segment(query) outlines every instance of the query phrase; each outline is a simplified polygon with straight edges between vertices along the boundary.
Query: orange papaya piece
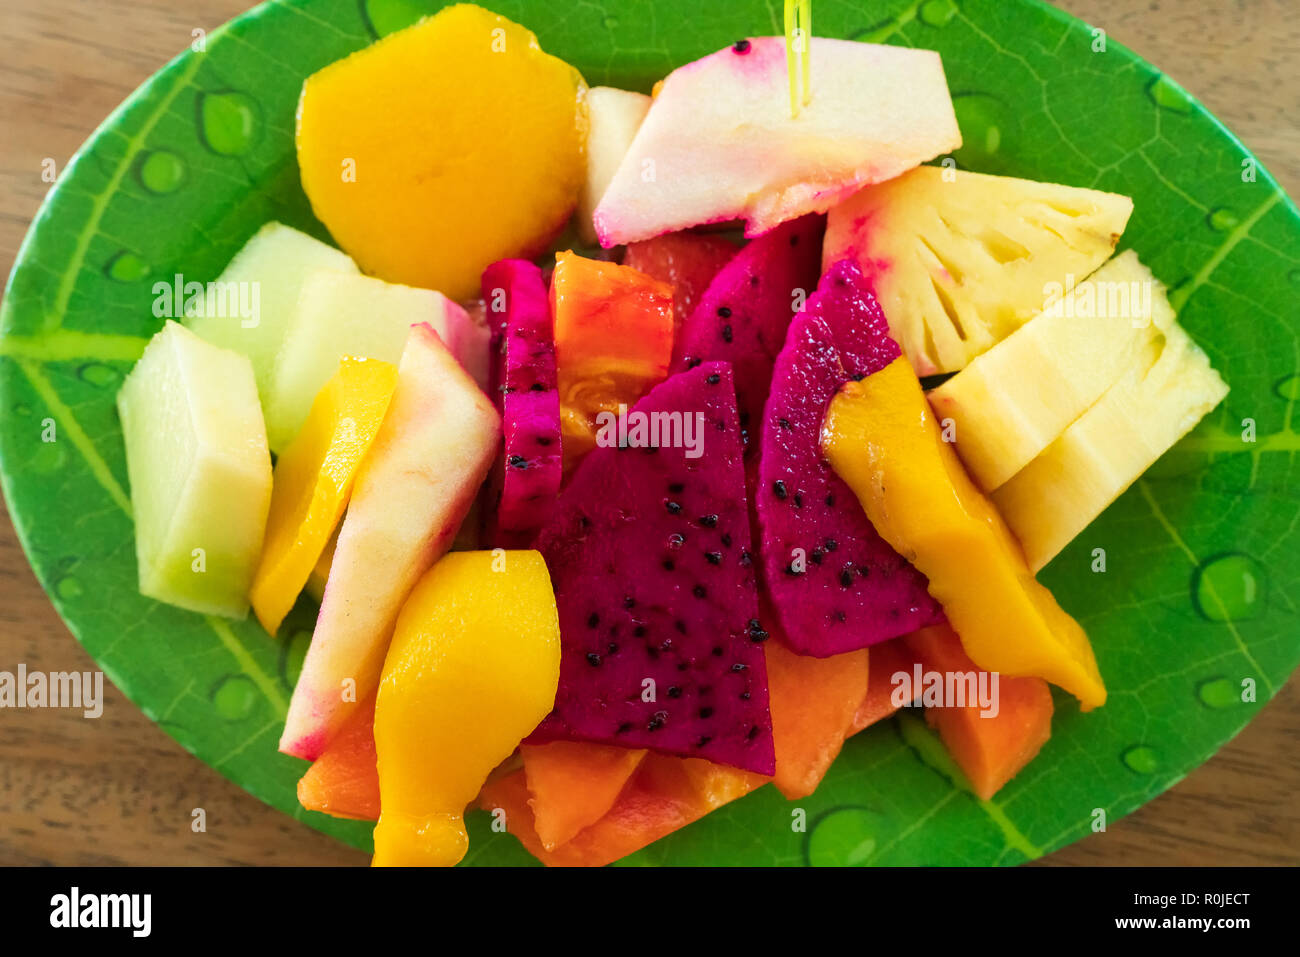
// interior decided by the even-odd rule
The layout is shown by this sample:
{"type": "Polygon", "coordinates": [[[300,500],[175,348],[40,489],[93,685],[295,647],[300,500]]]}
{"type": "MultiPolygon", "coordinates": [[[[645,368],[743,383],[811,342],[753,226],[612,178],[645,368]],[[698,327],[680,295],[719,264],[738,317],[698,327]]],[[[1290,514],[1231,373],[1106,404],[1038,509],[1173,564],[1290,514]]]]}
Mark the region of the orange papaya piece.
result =
{"type": "Polygon", "coordinates": [[[374,730],[375,698],[373,694],[369,700],[357,708],[330,743],[298,782],[297,791],[300,804],[305,808],[343,818],[377,820],[380,812],[380,798],[374,730]]]}
{"type": "MultiPolygon", "coordinates": [[[[964,773],[977,797],[988,800],[1032,760],[1050,737],[1053,702],[1048,684],[1041,678],[999,676],[996,695],[996,713],[983,714],[978,702],[959,707],[926,707],[927,722],[937,730],[947,750],[964,773]]],[[[905,635],[902,640],[916,655],[925,670],[944,673],[979,671],[966,653],[956,633],[947,625],[936,625],[905,635]]]]}
{"type": "Polygon", "coordinates": [[[520,747],[536,835],[547,851],[566,843],[582,830],[602,818],[613,806],[645,755],[645,751],[577,741],[557,741],[540,745],[525,745],[520,747]]]}
{"type": "Polygon", "coordinates": [[[673,343],[673,287],[628,267],[560,251],[552,277],[550,291],[554,329],[565,472],[597,445],[600,415],[617,416],[621,405],[629,408],[667,374],[673,343]]]}
{"type": "Polygon", "coordinates": [[[774,639],[765,645],[770,708],[776,757],[775,785],[787,799],[794,800],[812,794],[839,753],[845,739],[853,730],[854,717],[867,695],[869,687],[868,650],[863,649],[826,658],[815,658],[794,653],[774,639]]]}
{"type": "Polygon", "coordinates": [[[537,836],[524,771],[511,773],[486,784],[480,796],[480,807],[489,810],[503,810],[506,826],[532,854],[548,866],[603,866],[626,856],[696,820],[725,803],[743,795],[767,782],[769,778],[697,759],[686,759],[648,753],[608,814],[563,845],[548,851],[537,836]]]}
{"type": "Polygon", "coordinates": [[[902,671],[910,674],[916,658],[904,644],[901,637],[871,646],[868,650],[870,662],[869,679],[867,691],[854,716],[850,733],[856,733],[877,722],[893,715],[900,706],[894,703],[895,686],[892,679],[895,674],[902,671]]]}

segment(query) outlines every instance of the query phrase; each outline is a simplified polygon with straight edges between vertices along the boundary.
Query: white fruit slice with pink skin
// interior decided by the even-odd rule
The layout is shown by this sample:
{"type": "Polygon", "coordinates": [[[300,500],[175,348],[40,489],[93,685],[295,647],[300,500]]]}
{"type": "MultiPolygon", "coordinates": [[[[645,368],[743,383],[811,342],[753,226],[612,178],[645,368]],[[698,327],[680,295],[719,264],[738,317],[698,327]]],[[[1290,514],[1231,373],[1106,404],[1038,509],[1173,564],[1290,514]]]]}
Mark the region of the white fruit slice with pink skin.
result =
{"type": "Polygon", "coordinates": [[[487,384],[489,330],[484,323],[475,322],[461,306],[435,291],[384,282],[376,278],[321,269],[306,277],[279,351],[270,394],[265,404],[268,438],[272,451],[281,452],[298,433],[318,392],[334,374],[342,357],[357,356],[395,363],[401,358],[411,324],[424,322],[432,326],[454,356],[483,389],[487,384]]]}
{"type": "Polygon", "coordinates": [[[451,545],[487,473],[501,441],[500,419],[488,398],[454,358],[428,323],[413,325],[400,361],[398,382],[382,427],[360,468],[332,560],[316,627],[291,701],[280,746],[281,752],[314,761],[358,702],[363,702],[376,689],[396,616],[415,582],[451,545]]]}
{"type": "Polygon", "coordinates": [[[595,209],[616,172],[651,104],[651,98],[644,94],[608,87],[593,87],[587,92],[588,128],[586,148],[586,178],[579,200],[576,222],[580,237],[589,243],[597,241],[592,218],[595,209]]]}
{"type": "Polygon", "coordinates": [[[677,69],[667,76],[593,216],[597,237],[606,248],[701,224],[745,219],[747,236],[762,234],[782,222],[812,212],[824,212],[861,187],[887,179],[960,146],[961,139],[939,55],[930,51],[821,38],[810,41],[812,101],[791,117],[784,37],[760,37],[742,42],[677,69]]]}

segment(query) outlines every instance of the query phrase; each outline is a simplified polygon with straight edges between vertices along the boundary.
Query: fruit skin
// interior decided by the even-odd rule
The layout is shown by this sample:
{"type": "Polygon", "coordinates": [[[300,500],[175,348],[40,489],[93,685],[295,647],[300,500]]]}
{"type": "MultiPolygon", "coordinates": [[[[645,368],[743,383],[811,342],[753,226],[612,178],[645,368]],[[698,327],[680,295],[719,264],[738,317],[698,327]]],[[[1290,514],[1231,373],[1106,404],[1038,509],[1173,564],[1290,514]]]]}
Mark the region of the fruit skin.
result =
{"type": "Polygon", "coordinates": [[[597,444],[597,416],[603,413],[617,415],[620,404],[630,407],[667,374],[672,347],[673,319],[671,287],[627,267],[563,252],[558,253],[550,287],[560,399],[563,453],[566,474],[597,444]]]}
{"type": "Polygon", "coordinates": [[[375,866],[450,866],[461,861],[469,842],[461,817],[495,767],[507,758],[550,709],[556,691],[560,657],[559,627],[550,579],[541,555],[533,551],[451,552],[431,568],[414,588],[397,621],[376,699],[375,733],[382,811],[374,832],[375,866]]]}
{"type": "Polygon", "coordinates": [[[449,547],[483,481],[500,441],[500,422],[487,397],[459,365],[429,325],[412,325],[388,412],[355,480],[351,500],[340,531],[316,627],[290,705],[279,750],[309,760],[316,759],[356,705],[342,699],[347,679],[355,683],[353,701],[363,700],[377,685],[393,623],[414,583],[449,547]]]}
{"type": "Polygon", "coordinates": [[[670,285],[672,289],[674,324],[672,363],[676,364],[680,357],[680,330],[716,275],[737,253],[737,246],[722,235],[686,231],[666,234],[647,240],[629,244],[624,251],[622,264],[670,285]]]}
{"type": "Polygon", "coordinates": [[[1105,703],[1106,691],[1085,632],[1030,573],[1020,548],[996,510],[967,477],[949,443],[944,442],[909,362],[901,357],[862,380],[847,383],[831,403],[822,430],[822,449],[835,471],[855,493],[877,532],[928,577],[930,593],[938,600],[969,655],[982,668],[1008,676],[1040,676],[1077,696],[1084,711],[1105,703]]]}
{"type": "Polygon", "coordinates": [[[513,772],[489,783],[479,796],[479,807],[489,811],[503,810],[507,827],[535,857],[548,866],[597,867],[614,862],[691,823],[719,807],[767,783],[769,778],[696,759],[675,758],[650,752],[609,813],[564,844],[550,851],[543,847],[537,836],[528,799],[529,794],[524,771],[513,772]]]}
{"type": "Polygon", "coordinates": [[[1175,315],[1159,283],[1131,249],[1114,257],[1052,307],[973,360],[966,368],[927,394],[937,416],[953,420],[958,455],[983,492],[992,492],[1028,464],[1078,418],[1117,380],[1142,347],[1176,322],[1175,315]],[[1106,302],[1123,289],[1125,298],[1111,307],[1106,302]]]}
{"type": "Polygon", "coordinates": [[[588,128],[586,146],[586,174],[576,213],[576,221],[580,237],[584,243],[595,243],[597,239],[592,219],[592,214],[617,170],[650,106],[651,98],[643,94],[609,87],[592,87],[587,92],[588,128]]]}
{"type": "Polygon", "coordinates": [[[510,545],[528,543],[550,514],[559,490],[562,473],[560,414],[553,329],[547,290],[539,268],[525,260],[507,260],[491,265],[482,275],[482,295],[492,317],[503,323],[492,355],[499,368],[494,370],[494,400],[500,403],[504,426],[504,459],[490,484],[488,493],[489,537],[494,544],[510,545]]]}
{"type": "Polygon", "coordinates": [[[541,745],[525,745],[520,748],[529,795],[528,804],[532,812],[534,829],[543,848],[549,851],[572,840],[579,832],[598,821],[609,812],[648,752],[644,750],[613,747],[574,741],[556,741],[541,745]]]}
{"type": "Polygon", "coordinates": [[[203,314],[187,315],[183,323],[207,342],[247,355],[252,364],[259,394],[264,405],[270,393],[276,359],[303,285],[310,274],[323,269],[354,275],[360,273],[354,262],[344,253],[306,234],[273,220],[262,226],[235,255],[205,295],[203,314]],[[255,325],[245,328],[242,317],[229,314],[219,317],[220,306],[213,294],[214,287],[230,283],[256,284],[259,314],[255,325]]]}
{"type": "Polygon", "coordinates": [[[885,320],[854,262],[847,260],[832,266],[789,328],[785,344],[776,361],[762,425],[756,501],[758,519],[762,530],[762,562],[767,590],[791,649],[801,654],[830,657],[883,641],[941,619],[941,610],[928,593],[926,580],[877,533],[848,486],[829,468],[818,443],[823,416],[838,387],[853,377],[871,374],[899,356],[898,347],[889,337],[885,320]]]}
{"type": "MultiPolygon", "coordinates": [[[[997,687],[997,715],[982,715],[979,704],[924,709],[927,722],[937,730],[949,753],[965,775],[974,794],[982,800],[989,800],[1035,757],[1050,737],[1053,702],[1048,684],[1039,678],[999,676],[997,687]]],[[[902,639],[926,671],[945,673],[975,673],[979,670],[963,650],[961,641],[948,625],[940,625],[920,630],[902,639]]]]}
{"type": "Polygon", "coordinates": [[[412,323],[429,323],[445,345],[481,387],[487,388],[488,328],[473,322],[462,307],[436,292],[388,283],[366,276],[354,276],[331,271],[318,271],[305,280],[294,316],[285,332],[266,409],[267,428],[272,450],[281,453],[300,430],[319,391],[337,371],[339,361],[346,356],[361,356],[395,364],[400,360],[412,323]]]}
{"type": "Polygon", "coordinates": [[[821,215],[810,215],[781,225],[748,243],[720,270],[682,327],[674,347],[675,359],[671,371],[681,371],[703,361],[726,361],[731,363],[736,383],[740,421],[748,455],[758,444],[748,440],[758,432],[776,358],[782,348],[795,310],[817,286],[820,262],[820,245],[825,222],[821,215]]]}
{"type": "Polygon", "coordinates": [[[311,765],[297,784],[297,793],[300,805],[308,810],[317,811],[341,818],[377,821],[381,807],[374,730],[375,696],[371,695],[348,719],[326,749],[311,765]]]}
{"type": "Polygon", "coordinates": [[[438,290],[456,301],[474,295],[483,269],[498,259],[538,255],[567,221],[576,204],[585,174],[586,86],[576,69],[541,50],[534,35],[518,24],[471,4],[457,4],[328,66],[306,79],[298,108],[296,142],[302,185],[318,218],[365,272],[393,282],[438,290]]]}
{"type": "Polygon", "coordinates": [[[1169,449],[1227,396],[1228,387],[1195,342],[1175,323],[1165,330],[1164,340],[1149,342],[1144,352],[1134,356],[1118,381],[1086,412],[1036,458],[993,494],[993,501],[1020,542],[1031,571],[1039,571],[1169,449]]]}
{"type": "Polygon", "coordinates": [[[397,381],[397,369],[389,363],[348,357],[341,360],[338,372],[318,395],[302,431],[279,458],[273,474],[273,489],[260,561],[250,591],[250,600],[262,625],[273,637],[318,563],[345,510],[358,467],[379,430],[397,381]]]}
{"type": "Polygon", "coordinates": [[[593,216],[600,243],[607,248],[695,225],[744,218],[748,237],[760,235],[780,223],[813,212],[824,212],[864,185],[886,180],[961,145],[961,139],[938,53],[816,37],[810,43],[813,100],[791,118],[784,37],[752,37],[744,51],[731,46],[673,71],[665,80],[593,216]]]}
{"type": "Polygon", "coordinates": [[[196,612],[241,619],[248,613],[247,594],[258,560],[271,494],[271,466],[252,367],[246,356],[212,345],[174,321],[168,321],[150,342],[118,393],[117,406],[122,425],[134,520],[140,594],[196,612]]]}
{"type": "Polygon", "coordinates": [[[730,370],[725,363],[707,363],[661,383],[633,408],[629,424],[643,414],[679,412],[701,416],[692,444],[702,453],[693,458],[684,441],[670,447],[602,445],[580,465],[537,543],[553,573],[563,638],[563,662],[555,709],[529,741],[581,740],[701,758],[769,775],[774,769],[762,641],[768,638],[759,621],[737,417],[730,370]]]}
{"type": "Polygon", "coordinates": [[[891,331],[919,376],[958,371],[1043,310],[1049,283],[1063,284],[1088,276],[1111,256],[1134,207],[1129,197],[1092,190],[936,167],[920,167],[890,181],[868,186],[830,211],[822,260],[827,267],[846,257],[856,258],[889,319],[891,331]]]}
{"type": "Polygon", "coordinates": [[[787,800],[795,800],[812,794],[839,753],[843,742],[852,731],[854,718],[868,692],[869,678],[868,648],[828,658],[817,658],[793,653],[776,640],[765,643],[765,652],[776,759],[774,784],[787,800]]]}

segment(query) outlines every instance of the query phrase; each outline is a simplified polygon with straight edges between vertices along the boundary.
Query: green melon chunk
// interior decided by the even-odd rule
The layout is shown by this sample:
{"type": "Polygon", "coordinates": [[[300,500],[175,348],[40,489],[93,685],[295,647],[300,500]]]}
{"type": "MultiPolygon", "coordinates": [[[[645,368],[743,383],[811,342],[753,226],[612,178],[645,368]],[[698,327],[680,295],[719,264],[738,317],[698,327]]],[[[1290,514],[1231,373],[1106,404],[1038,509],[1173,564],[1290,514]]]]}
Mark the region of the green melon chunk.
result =
{"type": "Polygon", "coordinates": [[[197,612],[242,619],[248,611],[247,595],[259,558],[272,487],[272,469],[252,365],[246,356],[210,344],[171,320],[151,341],[124,383],[117,400],[124,435],[134,517],[140,591],[143,595],[197,612]]]}
{"type": "Polygon", "coordinates": [[[203,298],[187,306],[184,324],[202,338],[215,345],[238,352],[251,360],[258,389],[264,403],[269,395],[277,355],[306,277],[317,270],[326,269],[357,275],[358,269],[347,255],[313,237],[276,222],[268,222],[242,247],[215,282],[207,284],[203,298]]]}

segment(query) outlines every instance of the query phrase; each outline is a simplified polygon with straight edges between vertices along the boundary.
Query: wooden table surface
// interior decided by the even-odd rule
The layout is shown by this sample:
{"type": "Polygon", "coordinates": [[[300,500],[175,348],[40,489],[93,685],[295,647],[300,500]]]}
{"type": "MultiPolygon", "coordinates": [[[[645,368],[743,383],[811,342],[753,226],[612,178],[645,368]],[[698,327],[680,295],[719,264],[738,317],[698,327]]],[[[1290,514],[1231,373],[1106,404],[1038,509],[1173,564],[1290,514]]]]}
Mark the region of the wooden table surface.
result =
{"type": "MultiPolygon", "coordinates": [[[[106,682],[104,714],[96,722],[59,710],[0,712],[0,864],[364,864],[367,858],[260,803],[183,750],[106,682]],[[191,833],[191,809],[207,809],[207,833],[191,833]]],[[[189,41],[194,27],[212,29],[250,5],[243,0],[2,0],[0,18],[0,274],[7,275],[25,232],[48,186],[41,179],[42,159],[53,157],[60,168],[105,115],[189,41]]],[[[1062,0],[1061,5],[1144,55],[1190,89],[1244,139],[1292,196],[1300,196],[1300,25],[1293,0],[1062,0]]],[[[1236,740],[1174,789],[1109,828],[1049,857],[1049,864],[1300,864],[1300,682],[1293,679],[1236,740]]],[[[83,670],[95,666],[66,630],[33,576],[7,519],[0,520],[0,670],[83,670]]]]}

